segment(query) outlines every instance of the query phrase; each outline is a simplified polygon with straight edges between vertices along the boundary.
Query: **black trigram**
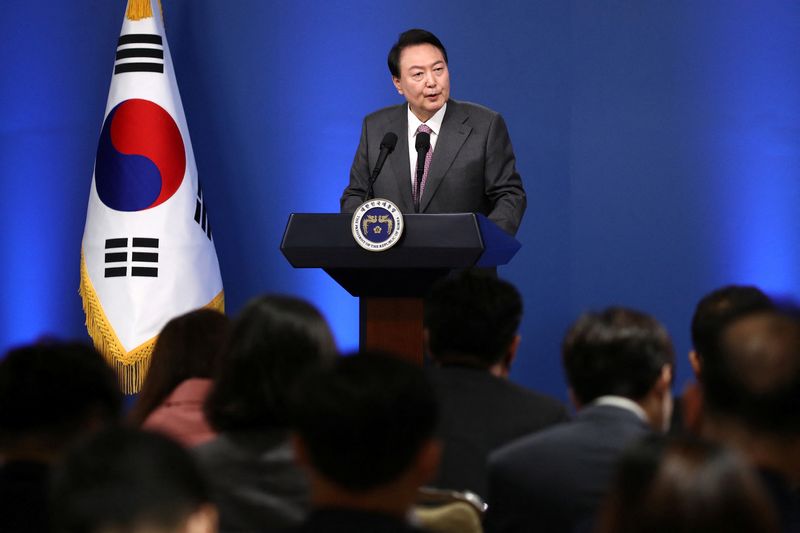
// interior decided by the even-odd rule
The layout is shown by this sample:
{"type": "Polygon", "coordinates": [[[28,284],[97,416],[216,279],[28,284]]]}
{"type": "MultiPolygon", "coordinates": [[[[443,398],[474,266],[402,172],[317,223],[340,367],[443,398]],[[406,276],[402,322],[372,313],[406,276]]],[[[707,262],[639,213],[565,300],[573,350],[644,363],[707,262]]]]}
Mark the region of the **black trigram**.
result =
{"type": "Polygon", "coordinates": [[[141,72],[164,73],[164,54],[162,36],[155,34],[128,34],[120,36],[117,49],[114,74],[133,72],[141,72]]]}
{"type": "Polygon", "coordinates": [[[203,195],[202,186],[198,183],[198,192],[196,200],[196,207],[194,215],[194,220],[199,224],[201,228],[206,234],[209,240],[213,239],[210,224],[208,220],[207,206],[203,200],[203,195]]]}
{"type": "Polygon", "coordinates": [[[158,254],[159,240],[155,238],[146,238],[134,237],[129,248],[129,238],[106,239],[105,244],[105,277],[124,277],[128,275],[128,266],[130,262],[130,275],[136,277],[158,277],[158,268],[152,264],[158,264],[158,254]],[[135,263],[143,263],[149,266],[143,266],[135,263]]]}

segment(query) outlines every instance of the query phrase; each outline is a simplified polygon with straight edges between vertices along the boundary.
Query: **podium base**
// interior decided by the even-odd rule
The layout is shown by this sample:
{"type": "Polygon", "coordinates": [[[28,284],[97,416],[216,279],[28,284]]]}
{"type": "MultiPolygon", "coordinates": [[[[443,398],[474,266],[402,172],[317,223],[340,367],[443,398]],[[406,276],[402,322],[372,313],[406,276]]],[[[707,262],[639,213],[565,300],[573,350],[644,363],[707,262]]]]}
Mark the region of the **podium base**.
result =
{"type": "Polygon", "coordinates": [[[359,345],[361,350],[375,350],[387,352],[397,355],[408,361],[421,366],[423,362],[424,343],[423,334],[423,314],[424,306],[422,298],[406,297],[361,297],[359,302],[360,310],[359,345]]]}

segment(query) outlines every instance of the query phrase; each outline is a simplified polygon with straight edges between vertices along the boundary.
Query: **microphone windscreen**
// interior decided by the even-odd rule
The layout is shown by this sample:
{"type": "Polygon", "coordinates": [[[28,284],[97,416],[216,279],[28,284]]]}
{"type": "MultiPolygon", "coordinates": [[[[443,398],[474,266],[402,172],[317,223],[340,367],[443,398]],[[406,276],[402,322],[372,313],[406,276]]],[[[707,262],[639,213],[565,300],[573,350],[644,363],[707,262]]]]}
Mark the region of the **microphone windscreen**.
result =
{"type": "Polygon", "coordinates": [[[416,140],[415,145],[416,151],[427,151],[430,146],[430,134],[423,132],[419,132],[416,136],[416,140]]]}
{"type": "Polygon", "coordinates": [[[392,132],[387,132],[384,136],[380,146],[381,150],[382,149],[386,148],[390,154],[393,151],[396,145],[398,138],[396,134],[392,132]]]}

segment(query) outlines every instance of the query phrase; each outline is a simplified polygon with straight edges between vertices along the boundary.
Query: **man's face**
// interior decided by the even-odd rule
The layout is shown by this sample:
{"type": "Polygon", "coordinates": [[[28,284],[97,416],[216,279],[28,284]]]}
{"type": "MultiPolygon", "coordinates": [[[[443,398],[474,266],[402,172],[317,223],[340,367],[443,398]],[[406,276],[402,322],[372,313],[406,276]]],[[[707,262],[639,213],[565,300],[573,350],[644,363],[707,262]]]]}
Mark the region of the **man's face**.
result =
{"type": "Polygon", "coordinates": [[[402,50],[399,59],[399,78],[393,77],[393,82],[399,93],[405,97],[409,104],[411,110],[417,118],[424,122],[434,115],[448,101],[450,85],[448,68],[442,53],[437,47],[426,43],[407,47],[402,50]]]}

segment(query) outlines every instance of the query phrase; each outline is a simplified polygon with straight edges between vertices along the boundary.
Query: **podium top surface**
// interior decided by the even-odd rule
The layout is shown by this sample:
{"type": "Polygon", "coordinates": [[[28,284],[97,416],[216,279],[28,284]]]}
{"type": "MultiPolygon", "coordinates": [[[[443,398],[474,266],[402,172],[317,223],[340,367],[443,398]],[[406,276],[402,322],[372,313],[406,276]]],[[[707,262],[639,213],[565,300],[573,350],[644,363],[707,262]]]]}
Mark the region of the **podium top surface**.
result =
{"type": "Polygon", "coordinates": [[[481,214],[468,213],[446,214],[404,214],[404,234],[393,248],[380,252],[363,250],[355,241],[351,232],[352,214],[295,214],[290,215],[281,244],[281,250],[292,266],[299,268],[347,269],[370,268],[409,268],[413,269],[485,267],[492,267],[508,263],[521,245],[515,238],[506,233],[481,214]]]}

